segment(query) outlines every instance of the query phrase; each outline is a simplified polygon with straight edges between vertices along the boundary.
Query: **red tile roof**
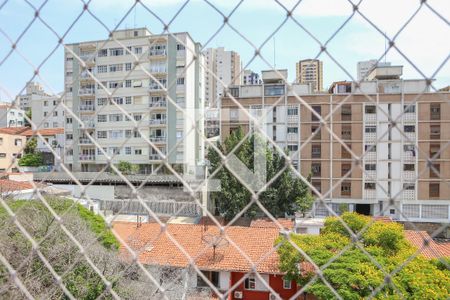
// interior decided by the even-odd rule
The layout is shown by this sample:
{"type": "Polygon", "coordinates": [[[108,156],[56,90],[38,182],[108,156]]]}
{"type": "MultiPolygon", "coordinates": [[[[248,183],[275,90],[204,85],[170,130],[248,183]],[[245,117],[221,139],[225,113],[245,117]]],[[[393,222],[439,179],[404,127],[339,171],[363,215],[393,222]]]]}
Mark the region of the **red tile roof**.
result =
{"type": "Polygon", "coordinates": [[[5,179],[0,179],[0,193],[10,192],[17,191],[32,189],[34,189],[33,188],[32,184],[28,182],[16,181],[5,179]]]}
{"type": "Polygon", "coordinates": [[[8,134],[13,135],[20,135],[24,132],[30,129],[29,127],[6,127],[4,128],[0,128],[0,133],[8,134]]]}
{"type": "MultiPolygon", "coordinates": [[[[219,238],[219,229],[215,226],[205,226],[194,224],[167,224],[166,230],[183,248],[199,268],[205,270],[247,272],[251,271],[252,263],[257,264],[257,271],[261,273],[274,274],[281,274],[278,265],[278,255],[273,245],[279,234],[279,230],[275,228],[264,228],[232,226],[225,229],[225,233],[232,242],[230,242],[225,238],[219,238]],[[238,250],[233,243],[252,261],[249,262],[238,250]],[[213,249],[214,239],[218,245],[215,250],[215,255],[213,249]]],[[[139,253],[138,257],[141,264],[168,265],[175,267],[185,267],[189,264],[189,260],[183,253],[160,227],[158,223],[145,223],[140,227],[136,229],[136,223],[115,222],[113,227],[116,233],[133,249],[139,253]]],[[[129,257],[129,253],[123,246],[121,250],[124,257],[129,257]]]]}
{"type": "Polygon", "coordinates": [[[46,129],[41,129],[35,130],[29,129],[23,132],[22,131],[22,135],[29,137],[37,134],[38,133],[42,135],[43,136],[53,136],[59,134],[63,134],[64,132],[64,128],[44,128],[46,129]]]}
{"type": "Polygon", "coordinates": [[[280,225],[285,229],[289,229],[287,230],[293,229],[294,225],[293,221],[289,219],[283,219],[279,218],[281,219],[277,219],[278,224],[274,222],[270,219],[257,219],[252,221],[250,225],[250,227],[263,228],[275,228],[280,229],[279,225],[280,225]]]}
{"type": "Polygon", "coordinates": [[[436,243],[426,231],[421,231],[405,230],[405,236],[410,243],[414,246],[421,250],[421,254],[427,258],[430,259],[445,257],[450,257],[450,243],[436,243]],[[424,247],[424,243],[425,239],[429,243],[428,246],[424,247]]]}

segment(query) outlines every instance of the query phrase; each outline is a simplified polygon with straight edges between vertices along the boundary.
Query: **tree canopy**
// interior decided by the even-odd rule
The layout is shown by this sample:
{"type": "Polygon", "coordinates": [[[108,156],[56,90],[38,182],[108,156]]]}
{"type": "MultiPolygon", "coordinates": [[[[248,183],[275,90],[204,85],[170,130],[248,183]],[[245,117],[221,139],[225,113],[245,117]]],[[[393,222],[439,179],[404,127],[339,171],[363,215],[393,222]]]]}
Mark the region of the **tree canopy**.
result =
{"type": "MultiPolygon", "coordinates": [[[[314,200],[307,185],[300,179],[292,174],[292,172],[289,168],[285,168],[284,170],[258,198],[261,203],[274,217],[284,217],[286,214],[291,215],[297,210],[305,211],[310,209],[314,200]]],[[[211,193],[211,197],[216,207],[217,212],[228,220],[232,219],[236,215],[251,201],[251,194],[233,174],[224,166],[213,176],[220,181],[220,191],[211,193]]],[[[275,176],[282,171],[286,163],[285,158],[277,151],[267,143],[264,147],[255,150],[253,146],[257,137],[252,133],[247,139],[243,141],[239,147],[234,153],[250,170],[254,170],[254,151],[260,151],[266,156],[267,183],[275,176]]],[[[244,139],[245,135],[242,129],[240,128],[234,131],[225,139],[223,143],[218,144],[218,148],[224,155],[228,154],[244,139]]],[[[222,165],[221,157],[213,148],[209,148],[207,157],[210,163],[209,173],[212,173],[222,165]]],[[[246,211],[245,216],[252,217],[256,216],[261,212],[257,206],[255,204],[246,211]]]]}
{"type": "MultiPolygon", "coordinates": [[[[320,267],[326,264],[341,251],[348,247],[341,256],[329,264],[323,272],[324,277],[343,299],[359,299],[368,297],[381,285],[385,282],[385,275],[369,256],[351,242],[350,234],[337,217],[328,217],[320,235],[293,234],[289,237],[299,247],[320,267]]],[[[430,261],[420,255],[404,265],[376,295],[375,299],[447,299],[450,294],[450,272],[442,262],[430,261]]],[[[372,256],[379,265],[388,273],[392,272],[398,268],[417,250],[406,240],[402,225],[394,222],[388,223],[376,220],[363,231],[358,242],[360,246],[372,256]]],[[[307,261],[288,241],[280,237],[276,243],[282,243],[278,251],[280,258],[280,267],[288,279],[294,280],[301,285],[305,285],[313,278],[314,274],[309,268],[305,268],[307,261]]],[[[353,213],[343,213],[342,220],[356,233],[369,224],[371,218],[353,213]]],[[[335,297],[331,290],[321,279],[317,279],[305,290],[321,299],[334,299],[335,297]]]]}

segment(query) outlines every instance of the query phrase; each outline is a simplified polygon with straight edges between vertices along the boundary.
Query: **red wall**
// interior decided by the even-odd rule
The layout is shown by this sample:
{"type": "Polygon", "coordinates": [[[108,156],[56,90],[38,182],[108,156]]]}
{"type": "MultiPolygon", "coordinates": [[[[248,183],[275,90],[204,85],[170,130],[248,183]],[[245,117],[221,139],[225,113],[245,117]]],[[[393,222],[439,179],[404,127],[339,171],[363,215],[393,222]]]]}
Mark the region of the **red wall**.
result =
{"type": "MultiPolygon", "coordinates": [[[[297,286],[295,282],[292,282],[291,289],[283,289],[283,277],[280,275],[269,275],[269,284],[272,289],[283,299],[288,299],[295,294],[297,290],[297,286]]],[[[243,291],[243,299],[248,300],[269,300],[269,291],[260,291],[246,290],[244,287],[244,280],[231,294],[230,299],[234,299],[234,291],[243,291]]],[[[243,277],[246,273],[241,273],[232,272],[231,277],[230,288],[243,277]]]]}

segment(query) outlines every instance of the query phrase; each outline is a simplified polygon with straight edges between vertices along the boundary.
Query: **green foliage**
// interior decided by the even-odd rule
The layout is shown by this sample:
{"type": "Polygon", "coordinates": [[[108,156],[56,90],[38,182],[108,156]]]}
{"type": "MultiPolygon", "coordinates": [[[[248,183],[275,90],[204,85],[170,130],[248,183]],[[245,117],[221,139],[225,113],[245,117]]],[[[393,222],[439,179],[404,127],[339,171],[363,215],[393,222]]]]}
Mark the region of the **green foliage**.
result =
{"type": "Polygon", "coordinates": [[[26,153],[28,154],[24,154],[19,160],[19,166],[32,167],[38,167],[42,165],[43,163],[43,158],[41,153],[26,153]]]}
{"type": "MultiPolygon", "coordinates": [[[[261,203],[274,217],[283,217],[287,214],[291,215],[298,210],[304,212],[310,209],[314,200],[306,184],[300,179],[292,175],[290,170],[287,167],[258,198],[261,203]]],[[[227,220],[231,219],[244,209],[245,206],[250,202],[251,194],[241,183],[225,166],[221,167],[222,163],[220,155],[212,148],[210,148],[207,157],[210,163],[209,173],[213,173],[216,169],[220,168],[214,178],[220,180],[221,191],[212,193],[211,197],[216,206],[217,212],[227,220]]],[[[284,168],[286,163],[284,158],[270,146],[268,145],[256,150],[266,157],[267,181],[272,179],[276,175],[284,168]]],[[[246,166],[253,171],[254,148],[253,146],[257,135],[250,135],[247,139],[242,142],[237,150],[233,152],[242,162],[246,166]]],[[[225,139],[223,143],[217,145],[218,149],[225,155],[229,154],[245,137],[243,130],[238,128],[225,139]]],[[[254,205],[245,212],[245,216],[254,217],[260,212],[258,206],[254,205]]]]}
{"type": "MultiPolygon", "coordinates": [[[[351,242],[350,236],[338,219],[330,216],[325,222],[325,226],[320,235],[291,235],[292,242],[302,249],[312,260],[316,265],[320,267],[326,264],[339,253],[345,249],[342,255],[329,264],[323,272],[324,277],[343,299],[360,299],[368,297],[384,282],[384,274],[374,262],[360,249],[351,242]]],[[[375,298],[380,299],[447,299],[450,294],[450,272],[441,261],[430,261],[420,256],[413,259],[392,277],[392,283],[382,288],[375,298]],[[400,291],[402,296],[398,295],[396,290],[400,291]]],[[[367,226],[366,230],[362,232],[359,243],[383,268],[387,272],[391,272],[400,267],[415,251],[414,247],[405,239],[402,225],[395,223],[388,223],[377,221],[370,224],[370,218],[352,213],[345,213],[342,217],[349,227],[357,233],[363,228],[367,226]]],[[[276,241],[281,244],[278,252],[280,259],[280,269],[287,274],[286,276],[302,285],[307,284],[315,274],[310,268],[305,268],[307,260],[288,242],[281,237],[276,241]]],[[[334,294],[322,280],[318,279],[309,286],[306,291],[314,295],[319,299],[335,299],[334,294]]]]}
{"type": "Polygon", "coordinates": [[[36,137],[32,137],[27,141],[24,149],[24,153],[27,154],[34,154],[36,151],[37,143],[37,139],[36,137]]]}
{"type": "Polygon", "coordinates": [[[126,161],[120,161],[117,166],[118,170],[124,175],[128,175],[135,174],[138,172],[139,168],[138,166],[126,161]]]}

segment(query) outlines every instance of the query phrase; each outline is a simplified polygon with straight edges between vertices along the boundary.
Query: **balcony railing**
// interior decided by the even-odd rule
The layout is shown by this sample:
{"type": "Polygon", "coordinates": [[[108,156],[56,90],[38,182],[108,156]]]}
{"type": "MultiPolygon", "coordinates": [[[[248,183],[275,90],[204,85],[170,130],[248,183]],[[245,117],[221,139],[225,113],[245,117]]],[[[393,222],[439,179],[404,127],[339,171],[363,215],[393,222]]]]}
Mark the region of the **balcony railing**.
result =
{"type": "Polygon", "coordinates": [[[157,154],[150,154],[149,156],[149,160],[161,160],[163,159],[161,155],[157,154]]]}
{"type": "Polygon", "coordinates": [[[149,122],[150,125],[160,125],[165,124],[167,123],[167,119],[150,119],[149,122]]]}
{"type": "Polygon", "coordinates": [[[165,49],[161,49],[155,50],[157,49],[151,49],[149,53],[150,56],[163,56],[167,55],[167,51],[165,49]]]}
{"type": "Polygon", "coordinates": [[[93,144],[93,142],[88,138],[79,138],[79,143],[82,144],[93,144]]]}
{"type": "Polygon", "coordinates": [[[79,156],[79,160],[82,161],[94,161],[95,159],[95,155],[83,155],[83,154],[79,156]]]}
{"type": "Polygon", "coordinates": [[[78,93],[80,96],[89,95],[95,95],[95,89],[79,89],[78,93]]]}
{"type": "Polygon", "coordinates": [[[150,136],[150,141],[153,142],[164,142],[166,141],[166,137],[164,136],[150,136]]]}
{"type": "Polygon", "coordinates": [[[405,190],[405,188],[402,192],[402,196],[403,200],[415,200],[415,190],[411,189],[413,190],[405,190]]]}
{"type": "Polygon", "coordinates": [[[95,111],[95,106],[93,105],[84,105],[82,104],[79,107],[81,112],[82,111],[95,111]]]}
{"type": "Polygon", "coordinates": [[[154,83],[149,86],[149,90],[152,91],[159,90],[163,90],[163,86],[165,88],[167,88],[167,86],[166,82],[161,82],[161,85],[156,83],[154,83]],[[162,88],[161,86],[162,84],[162,88]]]}
{"type": "Polygon", "coordinates": [[[150,102],[149,104],[149,107],[165,107],[167,106],[167,102],[165,101],[158,101],[154,102],[150,102]]]}

